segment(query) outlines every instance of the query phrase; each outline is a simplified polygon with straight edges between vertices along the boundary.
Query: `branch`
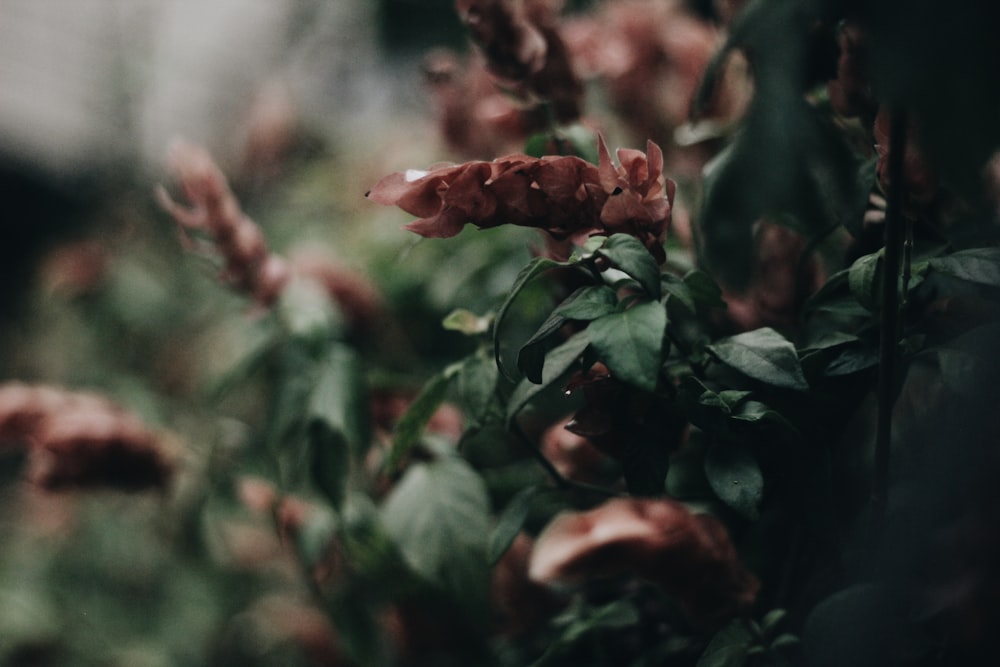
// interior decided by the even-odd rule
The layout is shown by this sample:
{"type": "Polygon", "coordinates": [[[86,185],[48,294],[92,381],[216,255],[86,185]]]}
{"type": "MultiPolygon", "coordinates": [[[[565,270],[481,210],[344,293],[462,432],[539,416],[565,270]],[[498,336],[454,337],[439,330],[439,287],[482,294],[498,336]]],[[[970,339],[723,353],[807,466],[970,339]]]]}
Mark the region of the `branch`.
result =
{"type": "Polygon", "coordinates": [[[907,117],[904,111],[897,109],[892,112],[889,151],[889,187],[885,225],[885,244],[880,327],[880,341],[878,387],[878,418],[874,462],[875,466],[872,493],[872,502],[877,517],[882,518],[887,504],[893,408],[896,394],[896,370],[899,324],[899,279],[903,234],[903,222],[901,213],[903,189],[903,170],[906,142],[907,117]]]}

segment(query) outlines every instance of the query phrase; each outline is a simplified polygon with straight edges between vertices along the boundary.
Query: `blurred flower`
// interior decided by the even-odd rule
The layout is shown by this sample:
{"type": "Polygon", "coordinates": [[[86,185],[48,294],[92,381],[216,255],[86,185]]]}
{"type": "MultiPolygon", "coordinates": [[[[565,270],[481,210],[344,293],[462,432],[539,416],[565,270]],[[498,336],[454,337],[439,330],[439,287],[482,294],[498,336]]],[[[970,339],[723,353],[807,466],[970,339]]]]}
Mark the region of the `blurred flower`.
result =
{"type": "Polygon", "coordinates": [[[594,482],[600,479],[609,461],[608,456],[586,438],[567,429],[568,419],[559,422],[548,428],[541,436],[541,451],[563,477],[582,482],[594,482]]]}
{"type": "Polygon", "coordinates": [[[62,245],[54,249],[45,259],[41,267],[42,280],[49,292],[62,294],[71,297],[96,291],[106,277],[109,263],[109,254],[106,247],[96,240],[85,240],[62,245]]]}
{"type": "Polygon", "coordinates": [[[491,590],[492,605],[500,634],[508,636],[516,636],[538,627],[558,609],[558,600],[547,587],[529,578],[528,573],[534,542],[526,533],[520,532],[493,570],[491,590]]]}
{"type": "Polygon", "coordinates": [[[451,51],[437,50],[426,56],[424,63],[425,79],[435,105],[442,138],[451,150],[465,157],[482,158],[509,153],[522,143],[527,135],[546,126],[547,120],[544,113],[536,107],[521,103],[497,87],[495,80],[488,70],[480,53],[462,61],[451,51]]]}
{"type": "Polygon", "coordinates": [[[497,78],[500,84],[515,94],[530,101],[547,103],[557,121],[564,123],[572,121],[579,117],[583,88],[570,64],[568,53],[556,28],[556,19],[563,2],[548,0],[456,0],[455,5],[460,18],[485,57],[486,69],[497,78]]]}
{"type": "Polygon", "coordinates": [[[677,597],[682,607],[695,618],[705,621],[716,621],[745,610],[752,605],[759,587],[758,581],[743,568],[723,526],[714,517],[693,514],[680,503],[666,499],[615,498],[587,512],[567,512],[556,517],[538,538],[531,558],[529,574],[533,580],[549,583],[575,583],[601,577],[633,574],[659,584],[667,592],[677,597]]]}
{"type": "Polygon", "coordinates": [[[28,480],[49,490],[77,486],[105,486],[128,490],[165,487],[174,468],[173,453],[165,438],[146,427],[137,417],[101,396],[74,392],[44,385],[35,386],[12,382],[0,386],[0,445],[28,447],[28,480]]]}
{"type": "Polygon", "coordinates": [[[346,655],[335,629],[324,612],[289,595],[270,594],[255,601],[248,611],[245,619],[251,626],[254,639],[265,646],[290,641],[299,646],[312,665],[327,667],[337,667],[355,664],[346,655]]]}
{"type": "Polygon", "coordinates": [[[668,140],[673,129],[686,121],[691,103],[705,69],[719,41],[717,28],[689,13],[683,3],[670,0],[624,0],[619,2],[604,3],[595,14],[567,21],[562,30],[574,67],[582,77],[599,79],[605,83],[613,105],[638,136],[668,140]]]}
{"type": "Polygon", "coordinates": [[[371,331],[375,329],[384,307],[382,295],[371,281],[361,272],[338,264],[333,258],[312,246],[304,246],[291,249],[287,259],[292,273],[309,278],[319,283],[328,293],[332,301],[338,304],[353,329],[360,331],[371,331]]]}
{"type": "Polygon", "coordinates": [[[185,141],[177,140],[170,147],[168,158],[170,170],[181,187],[184,196],[193,208],[189,209],[173,201],[163,186],[157,188],[156,193],[160,205],[171,214],[183,230],[196,230],[208,233],[213,239],[217,250],[226,262],[223,278],[237,289],[247,293],[263,306],[270,306],[277,298],[287,281],[289,273],[285,261],[280,257],[269,253],[263,234],[255,223],[244,215],[222,172],[205,149],[185,141]]]}
{"type": "Polygon", "coordinates": [[[405,228],[427,237],[446,238],[458,234],[466,223],[485,228],[508,224],[540,228],[560,240],[578,235],[624,232],[637,237],[661,263],[665,255],[662,245],[669,222],[675,185],[662,174],[662,154],[658,146],[649,141],[646,155],[634,150],[618,149],[620,167],[614,167],[604,141],[599,138],[600,168],[574,156],[551,156],[536,158],[523,155],[511,155],[489,162],[471,162],[455,165],[434,166],[428,171],[397,172],[381,179],[367,195],[380,204],[395,205],[420,218],[405,228]]]}
{"type": "MultiPolygon", "coordinates": [[[[919,126],[911,119],[907,127],[902,170],[902,189],[903,213],[910,217],[915,217],[934,200],[939,188],[937,178],[924,156],[919,139],[919,126]]],[[[891,123],[889,110],[883,107],[879,109],[874,126],[875,147],[878,157],[876,169],[879,185],[885,193],[893,186],[889,169],[890,152],[896,147],[890,147],[891,123]]]]}
{"type": "Polygon", "coordinates": [[[801,257],[807,243],[801,234],[782,225],[761,220],[756,227],[754,237],[755,251],[754,270],[749,287],[739,293],[725,292],[724,298],[727,303],[725,315],[740,331],[748,331],[765,326],[794,327],[798,321],[800,305],[825,282],[827,276],[824,267],[815,255],[805,258],[801,257]]]}
{"type": "Polygon", "coordinates": [[[875,113],[877,105],[873,97],[868,77],[868,57],[867,34],[857,22],[845,21],[840,26],[837,36],[839,55],[837,66],[837,78],[828,82],[828,91],[830,102],[836,112],[846,117],[864,115],[869,118],[875,113]]]}

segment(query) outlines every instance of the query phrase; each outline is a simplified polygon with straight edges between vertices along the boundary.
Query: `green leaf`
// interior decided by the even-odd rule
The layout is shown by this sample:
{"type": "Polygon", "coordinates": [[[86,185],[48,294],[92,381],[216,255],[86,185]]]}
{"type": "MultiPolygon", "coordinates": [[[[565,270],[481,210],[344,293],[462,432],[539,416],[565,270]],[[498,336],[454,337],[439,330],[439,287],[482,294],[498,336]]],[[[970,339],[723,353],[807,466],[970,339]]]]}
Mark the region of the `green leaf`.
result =
{"type": "Polygon", "coordinates": [[[763,477],[756,460],[746,448],[735,443],[727,442],[714,444],[709,448],[705,460],[705,473],[710,485],[720,500],[741,514],[752,520],[759,518],[759,507],[763,494],[763,477]]]}
{"type": "Polygon", "coordinates": [[[454,310],[445,317],[442,322],[442,326],[447,330],[458,331],[468,336],[472,336],[486,333],[489,329],[492,317],[488,316],[479,316],[468,310],[460,308],[454,310]]]}
{"type": "Polygon", "coordinates": [[[715,634],[697,663],[696,667],[742,667],[745,663],[751,640],[750,633],[739,620],[734,620],[715,634]]]}
{"type": "Polygon", "coordinates": [[[504,376],[512,381],[516,379],[507,367],[500,354],[500,346],[502,327],[505,318],[510,308],[517,296],[531,280],[540,274],[555,268],[572,266],[575,262],[559,262],[543,257],[538,257],[533,260],[520,271],[509,293],[497,313],[494,328],[494,356],[499,369],[504,376]]]}
{"type": "Polygon", "coordinates": [[[518,354],[517,366],[529,380],[537,384],[541,382],[542,371],[548,339],[560,329],[567,320],[589,321],[614,312],[616,303],[615,292],[609,287],[601,285],[579,288],[563,301],[542,324],[535,333],[522,347],[518,354]]]}
{"type": "Polygon", "coordinates": [[[534,501],[542,487],[533,485],[524,488],[512,498],[504,509],[490,537],[488,558],[491,566],[496,564],[511,545],[520,531],[529,515],[534,501]]]}
{"type": "Polygon", "coordinates": [[[639,304],[623,312],[605,316],[591,322],[587,330],[592,345],[600,358],[618,378],[647,391],[655,390],[662,361],[664,343],[663,339],[667,322],[666,313],[662,305],[657,302],[648,302],[639,304]]]}
{"type": "Polygon", "coordinates": [[[777,627],[787,616],[787,610],[779,608],[769,611],[763,618],[760,624],[762,634],[767,637],[772,636],[777,627]]]}
{"type": "Polygon", "coordinates": [[[739,405],[737,409],[730,415],[730,419],[751,423],[756,423],[764,421],[768,421],[778,425],[784,428],[791,434],[798,434],[797,430],[785,417],[762,402],[752,400],[748,400],[739,405]]]}
{"type": "Polygon", "coordinates": [[[848,375],[872,368],[878,365],[879,357],[877,348],[860,342],[855,345],[845,346],[834,358],[830,360],[824,369],[824,374],[829,377],[835,377],[848,375]]]}
{"type": "Polygon", "coordinates": [[[874,311],[880,299],[881,282],[880,278],[882,270],[882,251],[859,257],[849,269],[848,280],[851,292],[864,307],[870,311],[874,311]]]}
{"type": "Polygon", "coordinates": [[[539,132],[531,135],[526,139],[524,147],[524,153],[530,157],[540,158],[549,153],[548,148],[553,141],[553,137],[551,133],[547,132],[539,132]]]}
{"type": "Polygon", "coordinates": [[[370,439],[369,406],[362,361],[359,355],[351,348],[342,344],[331,344],[318,366],[319,374],[308,405],[308,417],[311,423],[320,422],[331,431],[341,434],[355,456],[359,458],[370,439]]]}
{"type": "Polygon", "coordinates": [[[394,434],[392,447],[384,465],[389,469],[395,468],[412,447],[419,442],[428,421],[444,400],[454,371],[453,369],[447,369],[430,379],[397,423],[394,434]]]}
{"type": "Polygon", "coordinates": [[[584,641],[595,632],[606,629],[612,630],[633,627],[641,620],[634,603],[627,599],[620,599],[597,608],[589,607],[579,604],[572,607],[562,616],[571,618],[559,637],[551,643],[545,652],[531,667],[542,667],[564,664],[563,657],[568,650],[584,641]]]}
{"type": "Polygon", "coordinates": [[[707,347],[708,351],[726,365],[750,377],[770,385],[802,391],[809,389],[793,344],[769,326],[723,339],[707,347]]]}
{"type": "Polygon", "coordinates": [[[480,425],[487,419],[496,402],[496,388],[498,377],[498,370],[488,351],[482,350],[471,355],[461,362],[452,376],[453,397],[459,405],[469,421],[468,426],[480,425]]]}
{"type": "Polygon", "coordinates": [[[572,336],[561,345],[551,350],[547,353],[542,371],[542,383],[535,384],[526,378],[519,383],[512,392],[507,404],[507,420],[509,424],[526,404],[539,393],[560,379],[574,364],[590,343],[587,329],[572,336]]]}
{"type": "Polygon", "coordinates": [[[490,528],[490,510],[488,494],[482,479],[467,463],[455,456],[426,463],[420,463],[410,466],[381,508],[381,517],[386,530],[400,550],[405,561],[414,572],[452,594],[456,600],[476,609],[482,608],[487,602],[489,579],[487,555],[490,528]]]}
{"type": "Polygon", "coordinates": [[[566,318],[554,311],[539,327],[537,331],[531,337],[519,350],[517,360],[517,366],[529,381],[538,384],[541,380],[548,339],[554,335],[566,322],[566,318]]]}
{"type": "Polygon", "coordinates": [[[712,308],[726,308],[727,304],[722,297],[722,290],[712,277],[704,271],[695,269],[688,272],[683,279],[688,288],[692,298],[697,304],[712,308]]]}
{"type": "Polygon", "coordinates": [[[696,306],[695,301],[688,284],[682,279],[670,273],[661,273],[661,288],[687,308],[692,313],[696,312],[696,306]]]}
{"type": "Polygon", "coordinates": [[[1000,288],[1000,248],[992,247],[985,247],[959,251],[946,256],[931,259],[927,262],[931,268],[942,273],[971,282],[1000,288]]]}
{"type": "Polygon", "coordinates": [[[598,252],[609,260],[613,266],[638,281],[649,297],[655,300],[659,300],[661,295],[660,276],[660,269],[652,255],[640,241],[631,235],[618,233],[610,236],[598,252]]]}
{"type": "Polygon", "coordinates": [[[779,636],[771,643],[770,648],[773,650],[779,650],[790,647],[797,646],[801,643],[800,639],[796,636],[790,633],[784,633],[779,636]]]}
{"type": "Polygon", "coordinates": [[[567,320],[590,321],[614,312],[617,300],[613,289],[605,285],[581,287],[575,291],[553,311],[567,320]]]}
{"type": "Polygon", "coordinates": [[[331,301],[328,292],[314,280],[304,279],[291,280],[283,290],[277,304],[276,309],[282,322],[291,336],[306,342],[315,347],[320,345],[343,328],[343,316],[331,301]]]}

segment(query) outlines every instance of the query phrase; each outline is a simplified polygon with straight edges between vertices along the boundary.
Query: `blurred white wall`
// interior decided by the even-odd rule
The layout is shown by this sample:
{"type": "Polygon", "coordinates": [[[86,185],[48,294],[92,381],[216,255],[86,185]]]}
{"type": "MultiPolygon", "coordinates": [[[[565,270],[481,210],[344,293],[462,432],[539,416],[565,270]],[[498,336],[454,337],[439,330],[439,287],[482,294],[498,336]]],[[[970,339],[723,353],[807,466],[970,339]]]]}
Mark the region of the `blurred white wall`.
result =
{"type": "Polygon", "coordinates": [[[159,165],[170,137],[180,134],[207,145],[223,163],[238,158],[249,109],[262,90],[285,90],[297,115],[314,129],[337,136],[340,126],[365,110],[366,80],[375,69],[374,3],[367,0],[0,0],[0,156],[14,157],[60,173],[132,159],[159,165]]]}

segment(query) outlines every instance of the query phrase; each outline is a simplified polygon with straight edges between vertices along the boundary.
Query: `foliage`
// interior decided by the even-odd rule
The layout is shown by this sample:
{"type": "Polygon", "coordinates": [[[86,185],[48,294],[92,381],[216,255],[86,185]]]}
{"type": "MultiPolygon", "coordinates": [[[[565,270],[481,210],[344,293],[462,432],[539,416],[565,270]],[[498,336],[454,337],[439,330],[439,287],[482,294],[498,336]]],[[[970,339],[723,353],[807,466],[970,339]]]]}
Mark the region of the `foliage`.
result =
{"type": "MultiPolygon", "coordinates": [[[[113,453],[134,446],[117,430],[55,417],[82,399],[65,390],[11,382],[0,388],[0,459],[6,540],[0,563],[0,664],[653,665],[697,666],[989,664],[997,615],[996,421],[990,388],[998,377],[1000,175],[997,168],[996,8],[983,4],[771,0],[709,3],[623,0],[562,12],[562,3],[458,0],[454,7],[476,46],[447,77],[435,69],[444,144],[466,162],[366,177],[369,200],[309,184],[309,170],[291,172],[266,205],[239,207],[238,192],[206,153],[187,144],[173,150],[176,201],[160,189],[159,202],[182,230],[185,250],[130,199],[120,204],[143,231],[88,282],[50,266],[49,293],[9,341],[8,378],[98,388],[127,411],[102,398],[85,412],[141,434],[142,451],[164,442],[174,458],[156,456],[156,492],[86,466],[121,466],[113,453]],[[371,276],[337,261],[296,253],[296,229],[277,225],[300,201],[334,196],[365,229],[327,231],[340,257],[361,257],[371,276]],[[371,202],[397,206],[418,219],[405,228],[431,240],[372,230],[397,214],[371,202]],[[58,489],[44,489],[41,455],[62,456],[58,489]],[[474,90],[490,90],[490,115],[476,109],[474,90]],[[204,267],[217,267],[232,293],[213,283],[204,267]],[[607,137],[646,148],[609,150],[607,137]],[[614,68],[613,44],[630,67],[614,68]]],[[[316,157],[310,168],[334,169],[340,157],[316,157]]],[[[431,157],[440,147],[415,134],[411,140],[431,157]]]]}

